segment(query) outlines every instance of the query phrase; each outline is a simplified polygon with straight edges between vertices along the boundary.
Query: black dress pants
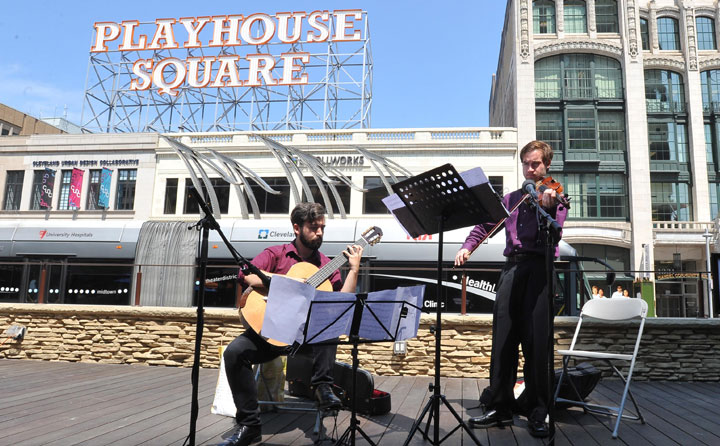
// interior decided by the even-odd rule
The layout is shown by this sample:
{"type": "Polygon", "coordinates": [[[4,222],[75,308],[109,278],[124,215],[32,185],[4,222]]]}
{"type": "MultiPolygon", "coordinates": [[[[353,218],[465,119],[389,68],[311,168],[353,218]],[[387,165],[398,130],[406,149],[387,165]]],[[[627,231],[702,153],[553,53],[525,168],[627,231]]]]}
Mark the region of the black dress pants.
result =
{"type": "Polygon", "coordinates": [[[508,261],[503,268],[499,281],[493,313],[492,351],[490,373],[490,385],[483,398],[489,398],[488,408],[496,410],[502,414],[510,414],[516,406],[513,389],[517,380],[518,356],[518,345],[522,346],[524,361],[524,376],[527,407],[522,408],[532,420],[544,420],[548,412],[549,393],[548,384],[548,318],[549,304],[547,295],[548,290],[544,257],[532,257],[519,262],[508,261]]]}
{"type": "MultiPolygon", "coordinates": [[[[252,330],[248,330],[231,342],[225,350],[223,357],[225,362],[226,374],[236,408],[236,422],[242,425],[257,426],[261,425],[259,415],[257,386],[252,369],[252,365],[266,362],[288,353],[289,349],[271,345],[252,330]]],[[[313,359],[313,370],[311,385],[316,386],[323,383],[332,384],[333,380],[332,374],[335,361],[337,347],[333,345],[310,346],[313,359]]]]}

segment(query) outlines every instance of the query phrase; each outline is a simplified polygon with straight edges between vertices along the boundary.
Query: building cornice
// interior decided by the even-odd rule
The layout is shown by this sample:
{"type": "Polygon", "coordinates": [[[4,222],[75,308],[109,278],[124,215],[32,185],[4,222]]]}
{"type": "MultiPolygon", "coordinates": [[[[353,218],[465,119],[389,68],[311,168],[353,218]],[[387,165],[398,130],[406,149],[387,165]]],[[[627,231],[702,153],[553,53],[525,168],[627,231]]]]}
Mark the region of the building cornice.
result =
{"type": "Polygon", "coordinates": [[[561,53],[576,51],[596,53],[616,57],[622,56],[623,49],[621,45],[609,41],[587,40],[554,40],[556,41],[544,42],[535,46],[534,54],[536,60],[543,56],[561,53]]]}
{"type": "Polygon", "coordinates": [[[684,60],[680,57],[678,58],[658,56],[650,56],[644,58],[643,62],[644,68],[666,68],[676,70],[685,70],[686,65],[684,60]]]}

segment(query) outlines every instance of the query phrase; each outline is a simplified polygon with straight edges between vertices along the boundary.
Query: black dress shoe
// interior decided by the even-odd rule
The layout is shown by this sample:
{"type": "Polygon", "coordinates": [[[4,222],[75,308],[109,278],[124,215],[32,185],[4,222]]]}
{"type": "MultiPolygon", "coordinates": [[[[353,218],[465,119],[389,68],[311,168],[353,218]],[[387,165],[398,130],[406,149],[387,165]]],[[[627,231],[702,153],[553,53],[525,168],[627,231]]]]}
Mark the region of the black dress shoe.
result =
{"type": "Polygon", "coordinates": [[[340,409],[342,405],[342,401],[335,395],[330,385],[328,384],[321,384],[316,387],[315,393],[315,399],[317,400],[319,408],[324,410],[329,409],[340,409]]]}
{"type": "Polygon", "coordinates": [[[256,426],[238,425],[234,433],[218,446],[247,446],[254,443],[260,442],[262,438],[261,430],[261,426],[256,426]]]}
{"type": "Polygon", "coordinates": [[[528,419],[528,427],[530,434],[534,437],[543,438],[549,436],[549,431],[548,424],[543,421],[528,419]]]}
{"type": "Polygon", "coordinates": [[[469,418],[469,424],[471,428],[488,428],[497,426],[512,425],[513,423],[513,418],[511,414],[502,414],[493,409],[480,416],[469,418]]]}

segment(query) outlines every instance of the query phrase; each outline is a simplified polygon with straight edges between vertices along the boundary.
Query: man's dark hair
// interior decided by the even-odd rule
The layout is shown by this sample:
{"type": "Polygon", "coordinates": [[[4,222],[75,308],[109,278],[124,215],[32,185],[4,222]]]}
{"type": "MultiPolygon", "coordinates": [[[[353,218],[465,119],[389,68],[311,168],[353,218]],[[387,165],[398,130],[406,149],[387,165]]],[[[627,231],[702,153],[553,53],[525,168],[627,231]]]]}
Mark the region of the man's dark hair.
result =
{"type": "Polygon", "coordinates": [[[291,222],[299,226],[303,226],[304,223],[313,222],[325,215],[326,210],[322,204],[316,203],[302,202],[295,206],[295,207],[291,212],[291,222]]]}

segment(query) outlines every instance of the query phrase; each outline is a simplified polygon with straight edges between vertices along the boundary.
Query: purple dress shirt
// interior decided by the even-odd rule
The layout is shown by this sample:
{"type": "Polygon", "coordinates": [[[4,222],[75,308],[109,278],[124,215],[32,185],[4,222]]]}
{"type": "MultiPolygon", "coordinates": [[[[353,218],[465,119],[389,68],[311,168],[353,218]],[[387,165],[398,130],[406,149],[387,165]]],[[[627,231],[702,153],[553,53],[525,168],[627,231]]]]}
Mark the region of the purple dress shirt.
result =
{"type": "MultiPolygon", "coordinates": [[[[316,250],[309,259],[302,259],[299,254],[293,242],[286,244],[273,246],[264,250],[253,259],[251,263],[263,271],[275,274],[287,274],[291,267],[297,263],[304,261],[312,264],[320,268],[332,260],[328,257],[316,250]]],[[[339,269],[335,270],[331,275],[329,279],[333,287],[333,291],[340,291],[343,285],[339,269]]],[[[243,269],[240,269],[237,280],[245,286],[244,278],[245,276],[243,269]]]]}
{"type": "MultiPolygon", "coordinates": [[[[503,254],[508,257],[518,254],[537,254],[544,255],[545,249],[542,243],[538,244],[539,230],[537,216],[535,210],[526,203],[522,203],[515,212],[510,215],[505,222],[506,236],[506,247],[503,254]]],[[[475,226],[466,239],[462,247],[471,251],[475,248],[482,239],[494,226],[496,222],[487,221],[475,226]]],[[[522,198],[524,193],[521,189],[504,195],[502,201],[507,210],[511,210],[522,198]]],[[[547,211],[562,227],[567,216],[567,208],[560,203],[547,211]]],[[[559,248],[555,247],[555,256],[559,256],[559,248]]]]}

